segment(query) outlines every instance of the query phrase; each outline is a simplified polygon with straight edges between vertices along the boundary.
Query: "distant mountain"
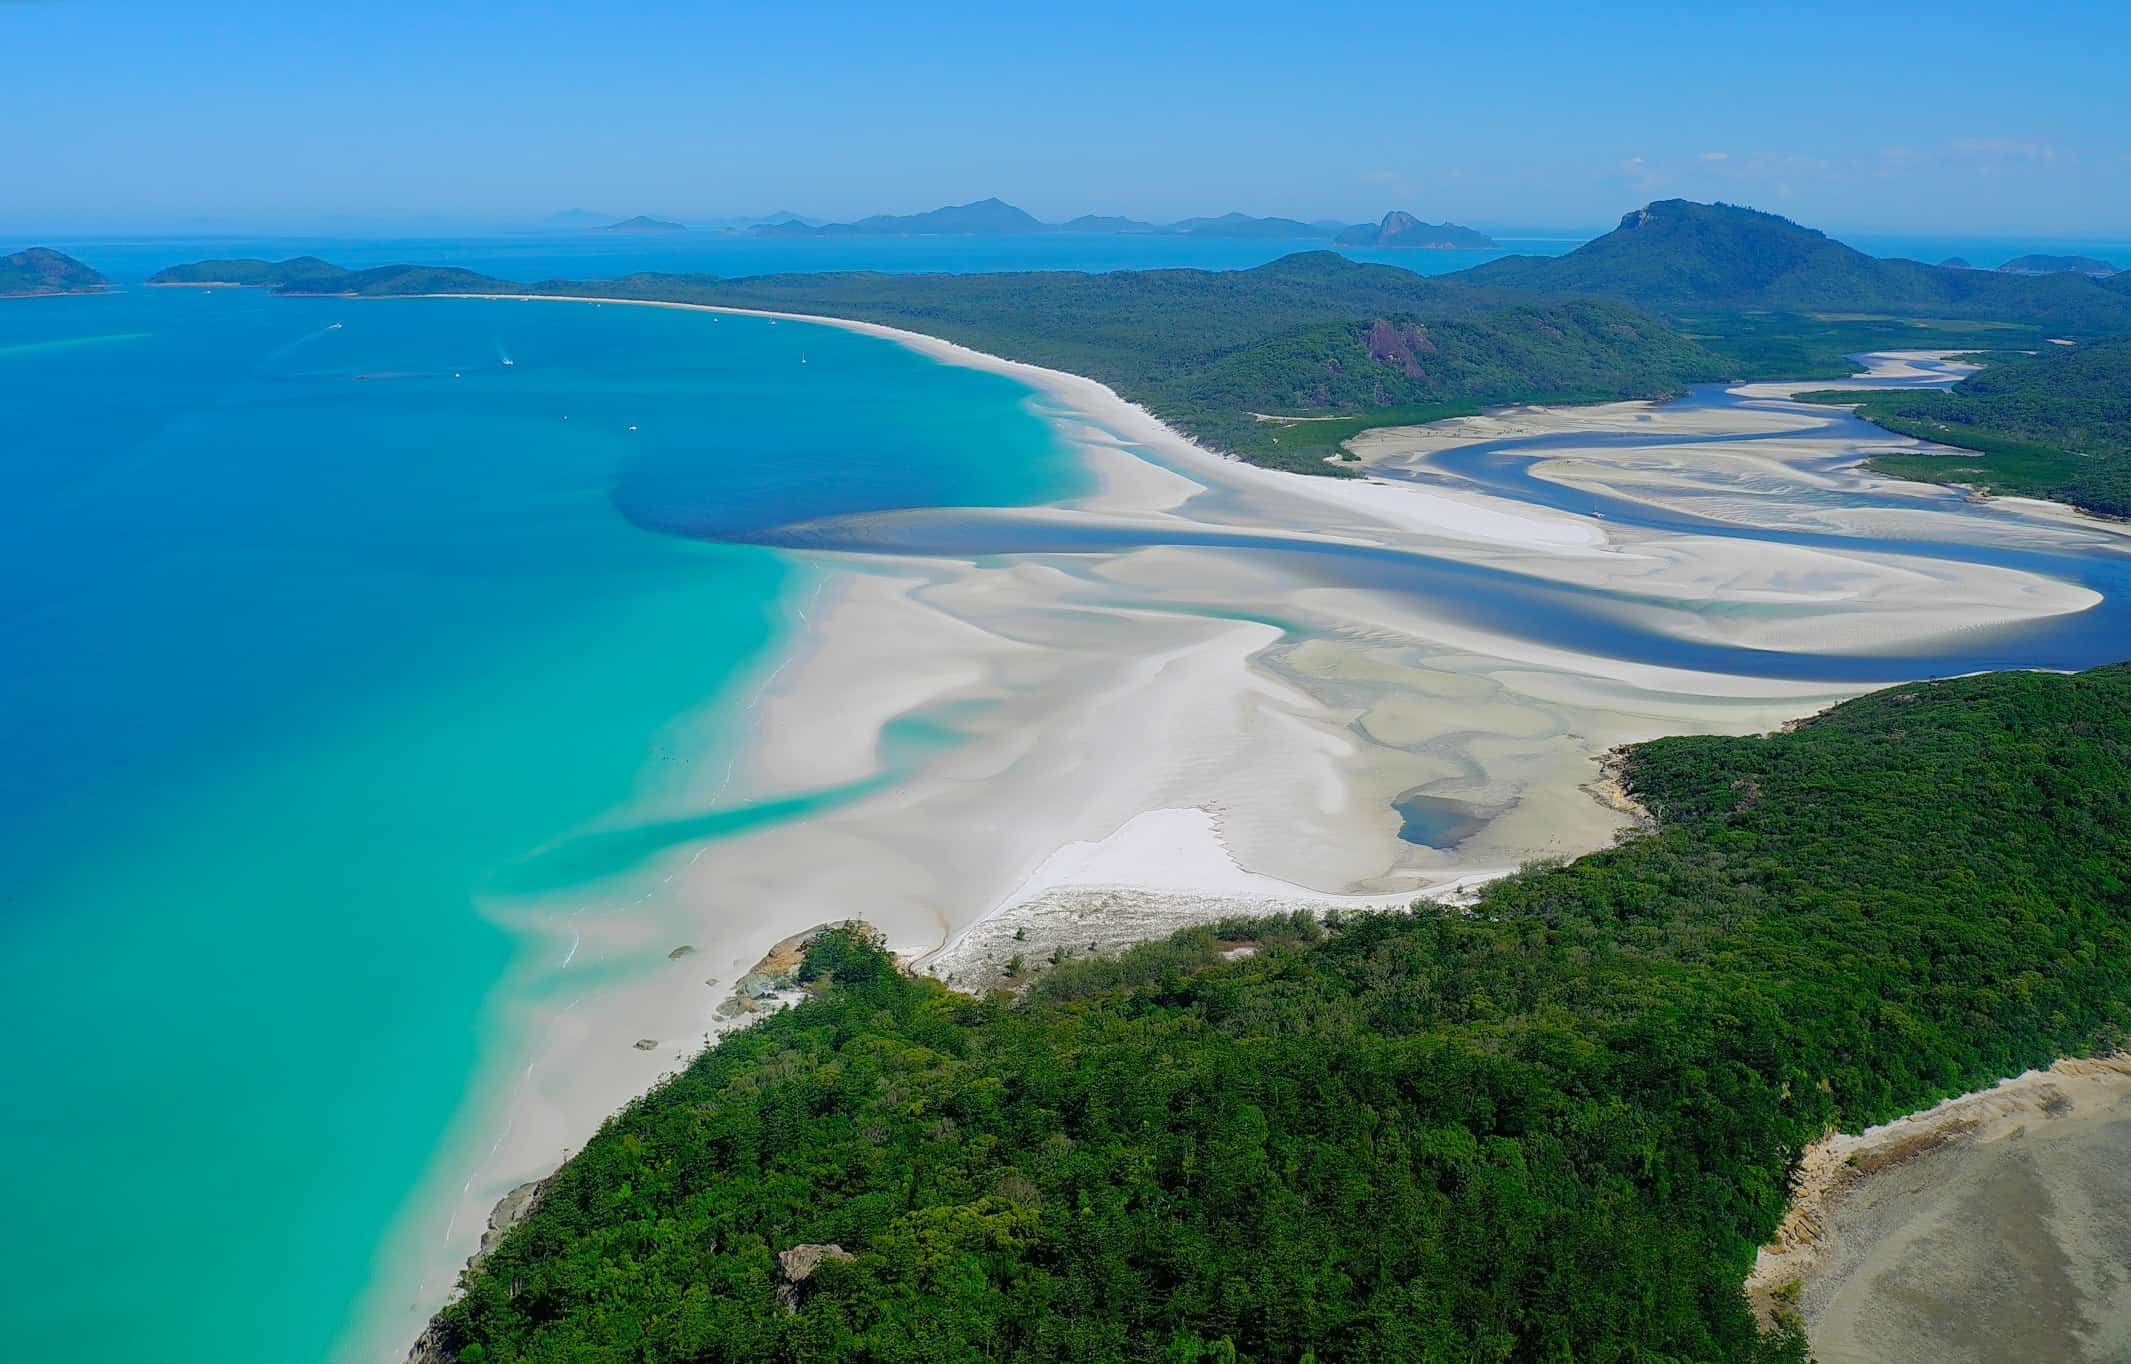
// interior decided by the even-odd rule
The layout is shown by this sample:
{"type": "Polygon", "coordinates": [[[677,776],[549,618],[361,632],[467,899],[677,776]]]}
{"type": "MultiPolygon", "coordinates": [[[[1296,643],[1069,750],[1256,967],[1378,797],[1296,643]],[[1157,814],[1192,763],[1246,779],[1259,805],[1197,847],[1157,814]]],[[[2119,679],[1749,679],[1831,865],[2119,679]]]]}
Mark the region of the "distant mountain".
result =
{"type": "Polygon", "coordinates": [[[1219,238],[1259,239],[1323,240],[1326,234],[1316,225],[1282,217],[1253,217],[1236,211],[1215,217],[1200,217],[1181,220],[1157,229],[1166,234],[1219,238]]]}
{"type": "Polygon", "coordinates": [[[640,215],[590,230],[596,231],[627,234],[658,234],[686,232],[686,226],[677,223],[640,215]]]}
{"type": "Polygon", "coordinates": [[[346,270],[313,256],[304,256],[276,262],[250,258],[209,260],[171,267],[157,272],[147,280],[149,285],[213,285],[267,287],[324,282],[346,275],[346,270]]]}
{"type": "Polygon", "coordinates": [[[1135,235],[1156,233],[1162,231],[1161,227],[1153,223],[1115,215],[1083,215],[1057,225],[1057,230],[1068,233],[1111,235],[1135,235]]]}
{"type": "Polygon", "coordinates": [[[993,197],[978,202],[909,215],[875,215],[853,222],[810,225],[798,221],[757,227],[754,234],[765,236],[892,236],[915,235],[1014,235],[1047,231],[1046,225],[1024,211],[993,197]]]}
{"type": "Polygon", "coordinates": [[[1971,263],[1962,257],[1955,256],[1947,258],[1938,264],[1943,268],[1967,270],[1975,268],[1971,263]]]}
{"type": "Polygon", "coordinates": [[[1381,223],[1350,226],[1335,220],[1308,222],[1282,217],[1259,217],[1238,212],[1159,223],[1118,215],[1082,215],[1060,223],[1046,223],[1010,204],[995,198],[911,215],[876,215],[851,222],[819,224],[800,221],[762,223],[751,230],[759,236],[1021,235],[1042,232],[1083,235],[1170,235],[1225,239],[1320,241],[1337,240],[1343,244],[1430,247],[1493,247],[1496,243],[1483,235],[1453,224],[1428,224],[1403,212],[1390,213],[1381,223]]]}
{"type": "Polygon", "coordinates": [[[34,247],[0,258],[0,297],[14,297],[91,292],[105,288],[109,284],[104,276],[74,258],[48,248],[34,247]]]}
{"type": "Polygon", "coordinates": [[[552,214],[541,220],[540,226],[547,229],[573,231],[600,227],[614,221],[616,215],[591,211],[580,208],[573,208],[552,214]]]}
{"type": "Polygon", "coordinates": [[[1341,229],[1334,238],[1335,244],[1393,248],[1442,249],[1494,249],[1499,244],[1486,235],[1456,224],[1430,224],[1404,211],[1391,211],[1377,224],[1361,224],[1341,229]]]}
{"type": "Polygon", "coordinates": [[[2025,275],[2039,275],[2059,273],[2070,273],[2094,277],[2104,277],[2117,273],[2117,267],[2107,261],[2089,257],[2072,255],[2028,254],[2008,261],[1998,266],[1997,270],[2002,273],[2025,275]]]}
{"type": "Polygon", "coordinates": [[[1628,213],[1618,228],[1561,257],[1509,256],[1445,278],[1456,282],[1564,293],[1610,294],[1673,313],[1755,309],[1792,313],[1875,314],[2021,322],[2088,332],[2131,329],[2131,309],[2123,294],[2080,275],[2019,276],[1874,258],[1779,216],[1730,205],[1668,200],[1628,213]]]}

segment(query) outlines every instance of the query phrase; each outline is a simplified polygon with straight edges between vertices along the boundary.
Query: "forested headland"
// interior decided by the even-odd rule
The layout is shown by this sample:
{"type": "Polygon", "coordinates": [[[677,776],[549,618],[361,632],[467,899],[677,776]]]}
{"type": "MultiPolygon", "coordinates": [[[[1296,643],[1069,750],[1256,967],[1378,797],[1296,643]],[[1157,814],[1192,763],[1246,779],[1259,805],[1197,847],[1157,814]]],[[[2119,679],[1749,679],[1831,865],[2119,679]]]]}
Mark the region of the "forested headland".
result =
{"type": "Polygon", "coordinates": [[[1196,1361],[1802,1359],[1797,1330],[1757,1326],[1738,1289],[1756,1248],[1778,1223],[1797,1152],[1830,1127],[1872,1123],[2063,1055],[2114,1045],[2131,1025],[2131,664],[2076,675],[1998,674],[1892,688],[1762,738],[1667,738],[1629,751],[1624,780],[1659,824],[1612,849],[1496,882],[1468,909],[1237,921],[1045,971],[1021,997],[972,998],[902,972],[857,928],[824,933],[801,969],[812,997],[733,1036],[610,1121],[553,1179],[535,1212],[497,1245],[428,1338],[439,1355],[479,1364],[599,1360],[1196,1361]],[[780,1252],[818,1246],[810,1273],[781,1270],[780,1252]]]}
{"type": "Polygon", "coordinates": [[[2131,517],[2131,336],[2072,346],[2046,346],[2039,354],[2004,359],[1944,390],[1821,390],[1798,395],[1805,401],[1853,405],[1860,415],[1894,432],[1978,452],[1976,457],[1929,454],[1885,454],[1870,460],[1871,469],[1899,477],[1977,486],[1987,491],[2060,500],[2102,516],[2131,517]]]}

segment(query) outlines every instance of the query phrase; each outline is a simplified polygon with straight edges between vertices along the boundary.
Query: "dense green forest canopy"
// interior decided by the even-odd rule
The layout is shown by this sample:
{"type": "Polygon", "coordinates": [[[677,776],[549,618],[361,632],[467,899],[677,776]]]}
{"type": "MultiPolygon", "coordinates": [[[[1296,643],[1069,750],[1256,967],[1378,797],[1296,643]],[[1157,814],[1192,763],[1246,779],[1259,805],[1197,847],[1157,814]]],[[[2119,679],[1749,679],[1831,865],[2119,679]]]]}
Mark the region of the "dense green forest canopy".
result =
{"type": "Polygon", "coordinates": [[[1900,687],[1848,703],[1783,734],[1665,739],[1632,750],[1625,776],[1660,828],[1566,865],[1536,866],[1491,887],[1469,911],[1422,904],[1411,913],[1228,922],[1109,958],[1063,962],[1018,998],[974,999],[902,974],[859,932],[826,933],[806,958],[815,997],[729,1038],[607,1123],[487,1259],[431,1338],[461,1361],[1143,1361],[1798,1360],[1796,1331],[1758,1329],[1739,1290],[1755,1249],[1777,1225],[1796,1153],[1835,1122],[1852,1128],[2121,1037],[2131,1020],[2131,664],[2071,676],[2011,673],[1900,687]],[[800,1286],[780,1281],[777,1254],[803,1244],[841,1246],[800,1286]]]}
{"type": "Polygon", "coordinates": [[[1871,467],[1896,476],[1979,486],[1996,492],[2058,499],[2102,515],[2131,518],[2131,336],[2067,347],[2046,346],[2041,353],[1994,364],[1949,389],[1917,391],[1825,390],[1799,395],[1809,401],[1855,404],[1861,415],[1893,431],[1979,452],[1981,457],[1901,454],[1876,456],[1871,467]]]}
{"type": "Polygon", "coordinates": [[[108,282],[102,275],[75,258],[49,248],[33,247],[0,258],[0,296],[88,292],[104,288],[108,282]]]}

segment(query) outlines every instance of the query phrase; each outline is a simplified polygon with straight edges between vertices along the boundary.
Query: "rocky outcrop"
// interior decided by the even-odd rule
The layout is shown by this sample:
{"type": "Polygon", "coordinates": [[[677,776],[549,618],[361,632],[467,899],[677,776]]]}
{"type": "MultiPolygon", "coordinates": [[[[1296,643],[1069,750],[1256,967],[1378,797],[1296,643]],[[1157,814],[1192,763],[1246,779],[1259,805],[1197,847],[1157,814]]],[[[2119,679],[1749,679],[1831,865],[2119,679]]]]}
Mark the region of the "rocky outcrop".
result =
{"type": "MultiPolygon", "coordinates": [[[[552,1184],[551,1178],[525,1182],[513,1188],[500,1199],[491,1211],[477,1250],[468,1260],[465,1275],[477,1273],[501,1238],[533,1212],[552,1184]]],[[[439,1316],[432,1319],[409,1351],[408,1364],[455,1364],[457,1355],[450,1347],[439,1316]]]]}
{"type": "Polygon", "coordinates": [[[1423,328],[1414,322],[1399,326],[1379,318],[1371,326],[1365,338],[1365,344],[1371,360],[1396,366],[1411,379],[1425,379],[1426,373],[1415,357],[1417,352],[1426,353],[1436,349],[1423,328]]]}
{"type": "Polygon", "coordinates": [[[776,1291],[777,1300],[787,1312],[796,1312],[804,1294],[804,1286],[821,1264],[829,1262],[848,1263],[857,1258],[836,1244],[801,1244],[779,1253],[777,1257],[779,1282],[776,1291]]]}

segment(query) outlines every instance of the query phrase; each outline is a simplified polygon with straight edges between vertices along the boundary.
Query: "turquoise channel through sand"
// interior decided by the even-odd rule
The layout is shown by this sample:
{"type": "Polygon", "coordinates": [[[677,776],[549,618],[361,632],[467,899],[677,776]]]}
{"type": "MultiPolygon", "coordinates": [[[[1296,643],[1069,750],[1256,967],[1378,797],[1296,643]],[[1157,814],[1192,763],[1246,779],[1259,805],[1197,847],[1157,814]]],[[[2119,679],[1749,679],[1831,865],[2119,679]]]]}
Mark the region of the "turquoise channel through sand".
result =
{"type": "Polygon", "coordinates": [[[0,999],[11,1047],[0,1175],[14,1233],[0,1250],[12,1349],[20,1358],[281,1364],[329,1358],[352,1324],[384,1243],[484,1070],[514,1048],[496,999],[529,946],[484,908],[539,888],[621,875],[641,852],[805,814],[848,791],[752,805],[736,790],[684,817],[632,815],[684,765],[725,764],[736,736],[718,702],[758,683],[793,638],[788,614],[825,571],[772,548],[704,544],[638,529],[618,502],[709,501],[767,521],[908,506],[1022,504],[1076,491],[1082,466],[1017,383],[831,328],[642,308],[473,301],[285,300],[250,291],[137,290],[0,306],[0,609],[12,662],[0,675],[0,864],[5,873],[0,999]]]}

